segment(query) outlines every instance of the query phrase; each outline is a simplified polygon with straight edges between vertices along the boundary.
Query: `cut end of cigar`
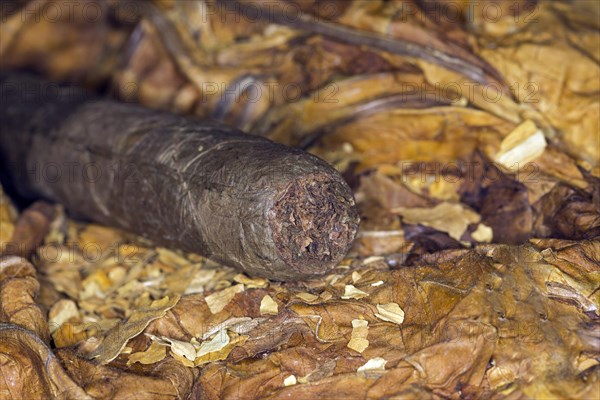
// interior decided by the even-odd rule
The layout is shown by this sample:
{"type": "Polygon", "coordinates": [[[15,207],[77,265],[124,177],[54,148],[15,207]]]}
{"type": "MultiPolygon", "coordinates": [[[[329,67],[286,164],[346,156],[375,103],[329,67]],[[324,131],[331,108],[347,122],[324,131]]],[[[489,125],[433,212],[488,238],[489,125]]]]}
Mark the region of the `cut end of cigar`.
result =
{"type": "Polygon", "coordinates": [[[271,210],[269,218],[273,241],[282,259],[296,272],[300,279],[322,275],[335,267],[348,251],[355,237],[359,222],[359,217],[351,191],[343,180],[324,175],[309,175],[294,181],[287,186],[271,210]]]}

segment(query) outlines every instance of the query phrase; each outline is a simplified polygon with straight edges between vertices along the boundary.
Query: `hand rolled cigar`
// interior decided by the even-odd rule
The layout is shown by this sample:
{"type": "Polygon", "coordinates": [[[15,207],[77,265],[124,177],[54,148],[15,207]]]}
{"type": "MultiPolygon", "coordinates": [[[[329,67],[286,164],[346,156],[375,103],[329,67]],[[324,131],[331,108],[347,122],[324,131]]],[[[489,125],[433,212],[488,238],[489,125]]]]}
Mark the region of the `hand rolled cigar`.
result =
{"type": "Polygon", "coordinates": [[[134,232],[159,244],[197,253],[256,276],[285,281],[316,277],[329,271],[345,256],[356,234],[359,218],[351,191],[339,173],[324,161],[298,149],[290,148],[227,126],[95,97],[75,87],[50,84],[22,74],[2,73],[0,77],[0,155],[4,185],[25,199],[44,198],[61,203],[74,215],[134,232]]]}

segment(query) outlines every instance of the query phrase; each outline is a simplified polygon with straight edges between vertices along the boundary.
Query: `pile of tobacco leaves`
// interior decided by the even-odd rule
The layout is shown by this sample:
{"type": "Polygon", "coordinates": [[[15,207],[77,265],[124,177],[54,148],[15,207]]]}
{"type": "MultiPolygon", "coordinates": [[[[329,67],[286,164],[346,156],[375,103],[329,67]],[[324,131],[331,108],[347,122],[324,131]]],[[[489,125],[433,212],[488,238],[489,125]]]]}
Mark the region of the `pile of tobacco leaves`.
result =
{"type": "Polygon", "coordinates": [[[161,0],[149,1],[30,1],[2,2],[0,13],[0,68],[33,70],[49,80],[74,82],[108,96],[154,108],[215,119],[316,154],[338,167],[354,191],[362,217],[357,241],[346,259],[329,275],[313,281],[279,283],[250,277],[201,257],[156,246],[129,233],[72,219],[59,205],[38,202],[19,211],[6,194],[0,194],[0,398],[197,398],[206,399],[301,398],[596,398],[600,390],[600,5],[597,1],[442,0],[270,1],[161,0]]]}

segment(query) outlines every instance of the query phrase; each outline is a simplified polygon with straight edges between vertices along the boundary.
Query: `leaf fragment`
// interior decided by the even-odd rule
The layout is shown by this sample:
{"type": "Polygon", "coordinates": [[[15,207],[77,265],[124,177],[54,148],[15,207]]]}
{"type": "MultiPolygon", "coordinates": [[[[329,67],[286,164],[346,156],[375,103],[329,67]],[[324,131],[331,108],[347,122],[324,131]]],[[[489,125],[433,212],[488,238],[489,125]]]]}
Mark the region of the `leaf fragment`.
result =
{"type": "Polygon", "coordinates": [[[476,229],[471,235],[472,238],[479,242],[490,243],[493,238],[493,229],[490,227],[482,223],[479,223],[476,229]]]}
{"type": "Polygon", "coordinates": [[[201,357],[207,354],[220,351],[221,350],[230,343],[230,338],[225,328],[216,334],[211,340],[203,342],[194,357],[201,357]]]}
{"type": "Polygon", "coordinates": [[[278,312],[278,304],[274,301],[272,297],[268,295],[265,295],[261,301],[260,307],[260,311],[261,315],[270,314],[275,316],[278,312]]]}
{"type": "Polygon", "coordinates": [[[459,240],[469,225],[480,221],[480,215],[462,204],[446,202],[443,202],[432,208],[421,207],[409,208],[402,207],[392,210],[401,215],[404,223],[411,224],[418,224],[430,227],[440,231],[448,233],[448,235],[456,240],[459,240]]]}
{"type": "Polygon", "coordinates": [[[131,365],[137,362],[144,365],[157,363],[162,360],[166,357],[166,346],[155,341],[153,341],[150,346],[146,350],[142,352],[138,352],[130,354],[126,365],[131,365]]]}
{"type": "Polygon", "coordinates": [[[537,127],[534,122],[530,120],[526,120],[515,128],[509,135],[504,138],[500,146],[500,149],[495,158],[496,162],[511,170],[517,170],[540,156],[544,151],[547,145],[544,134],[537,127]]]}
{"type": "Polygon", "coordinates": [[[244,291],[244,284],[238,284],[214,293],[206,297],[205,300],[212,314],[216,314],[223,310],[235,296],[238,293],[244,291]]]}
{"type": "Polygon", "coordinates": [[[368,321],[357,319],[352,320],[352,325],[353,329],[351,335],[351,339],[348,344],[347,347],[360,353],[362,353],[369,345],[369,341],[367,340],[368,334],[368,321]]]}
{"type": "Polygon", "coordinates": [[[389,303],[385,304],[377,304],[377,310],[380,311],[374,315],[382,320],[399,324],[400,326],[404,321],[404,312],[397,303],[389,303]]]}
{"type": "Polygon", "coordinates": [[[345,291],[343,295],[340,297],[343,299],[360,299],[369,296],[369,294],[359,289],[358,289],[353,285],[345,285],[345,291]]]}
{"type": "Polygon", "coordinates": [[[80,316],[79,311],[76,304],[73,300],[67,299],[61,299],[53,306],[49,313],[49,319],[48,324],[51,335],[61,326],[65,323],[69,321],[75,320],[79,320],[80,316]]]}
{"type": "Polygon", "coordinates": [[[239,274],[233,277],[233,279],[237,282],[243,284],[248,288],[264,288],[268,286],[269,282],[269,281],[263,278],[250,278],[244,274],[239,274]]]}
{"type": "Polygon", "coordinates": [[[312,303],[318,300],[320,298],[319,297],[313,294],[305,292],[299,292],[301,293],[297,293],[295,296],[308,303],[312,303]]]}
{"type": "Polygon", "coordinates": [[[297,384],[297,380],[295,376],[296,375],[291,375],[286,378],[285,377],[284,382],[283,380],[284,386],[289,386],[297,384]]]}
{"type": "Polygon", "coordinates": [[[99,363],[106,364],[115,359],[120,353],[130,339],[136,336],[140,333],[154,320],[162,317],[179,302],[180,295],[174,295],[170,297],[168,295],[161,299],[153,301],[147,306],[134,311],[128,319],[123,323],[116,326],[108,331],[100,345],[88,355],[89,360],[96,358],[99,363]]]}
{"type": "Polygon", "coordinates": [[[381,357],[376,357],[371,359],[370,359],[363,365],[357,369],[357,372],[370,371],[381,371],[385,370],[385,366],[387,362],[387,360],[386,360],[381,357]]]}

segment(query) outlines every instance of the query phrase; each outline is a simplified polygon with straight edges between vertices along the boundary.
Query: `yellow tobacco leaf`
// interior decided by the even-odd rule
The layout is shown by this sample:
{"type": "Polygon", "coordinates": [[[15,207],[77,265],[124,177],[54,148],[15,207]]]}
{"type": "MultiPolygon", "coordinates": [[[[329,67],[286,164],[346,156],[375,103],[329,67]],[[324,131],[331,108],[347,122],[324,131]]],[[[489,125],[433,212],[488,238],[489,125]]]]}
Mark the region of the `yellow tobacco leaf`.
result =
{"type": "Polygon", "coordinates": [[[472,238],[479,242],[484,242],[488,243],[492,241],[493,235],[493,231],[491,227],[489,227],[482,223],[479,223],[476,229],[471,235],[472,238]]]}
{"type": "Polygon", "coordinates": [[[66,322],[71,321],[78,321],[80,317],[79,311],[75,302],[71,300],[67,299],[62,299],[55,303],[52,307],[49,313],[48,322],[49,329],[51,334],[52,334],[62,325],[66,322]]]}
{"type": "Polygon", "coordinates": [[[506,137],[502,141],[499,152],[496,154],[495,161],[509,169],[516,170],[528,163],[534,160],[542,154],[547,145],[544,135],[536,126],[534,122],[527,120],[519,125],[506,137]]]}
{"type": "Polygon", "coordinates": [[[162,336],[148,335],[153,341],[164,346],[169,346],[171,350],[172,354],[185,358],[190,361],[193,361],[196,357],[197,349],[193,342],[188,342],[174,339],[167,337],[162,336]]]}
{"type": "Polygon", "coordinates": [[[295,294],[296,298],[297,297],[308,303],[311,303],[316,301],[320,298],[318,296],[305,292],[295,294]]]}
{"type": "Polygon", "coordinates": [[[369,296],[369,294],[363,291],[358,289],[353,285],[345,285],[345,290],[344,295],[341,296],[342,299],[358,299],[363,298],[369,296]]]}
{"type": "Polygon", "coordinates": [[[130,354],[126,365],[130,365],[138,362],[142,364],[153,364],[158,362],[162,360],[166,357],[166,346],[157,342],[153,341],[146,351],[140,352],[130,354]]]}
{"type": "Polygon", "coordinates": [[[191,263],[189,260],[171,250],[162,247],[158,247],[156,250],[159,256],[158,259],[166,265],[172,266],[174,265],[179,266],[183,266],[191,263]]]}
{"type": "Polygon", "coordinates": [[[268,280],[261,278],[256,278],[252,279],[243,274],[239,274],[233,277],[234,281],[243,284],[248,288],[264,288],[268,286],[268,280]]]}
{"type": "Polygon", "coordinates": [[[278,313],[278,306],[271,296],[267,295],[265,295],[261,301],[260,307],[260,311],[261,315],[270,314],[274,315],[278,313]]]}
{"type": "Polygon", "coordinates": [[[222,349],[230,342],[230,338],[225,328],[215,334],[211,340],[203,342],[198,350],[197,349],[196,357],[201,357],[207,354],[220,351],[222,349]]]}
{"type": "Polygon", "coordinates": [[[385,321],[397,323],[398,324],[402,324],[404,320],[404,312],[397,303],[388,303],[386,304],[378,304],[377,307],[378,313],[375,314],[377,317],[385,321]]]}
{"type": "Polygon", "coordinates": [[[369,345],[369,341],[367,340],[368,334],[368,321],[357,319],[352,320],[352,325],[353,329],[351,335],[351,339],[348,344],[347,347],[360,353],[362,353],[369,345]]]}
{"type": "Polygon", "coordinates": [[[206,297],[205,300],[212,314],[215,314],[223,310],[235,296],[238,293],[242,292],[244,289],[244,284],[239,284],[214,293],[206,297]]]}
{"type": "Polygon", "coordinates": [[[357,372],[368,371],[378,371],[385,370],[385,366],[387,362],[388,361],[380,357],[376,357],[369,360],[363,365],[357,369],[357,372]]]}
{"type": "Polygon", "coordinates": [[[459,240],[462,235],[470,224],[480,222],[480,215],[463,205],[457,203],[443,202],[432,208],[421,207],[411,208],[399,208],[392,210],[402,216],[404,223],[413,224],[419,224],[431,227],[440,231],[446,232],[454,239],[459,240]]]}

